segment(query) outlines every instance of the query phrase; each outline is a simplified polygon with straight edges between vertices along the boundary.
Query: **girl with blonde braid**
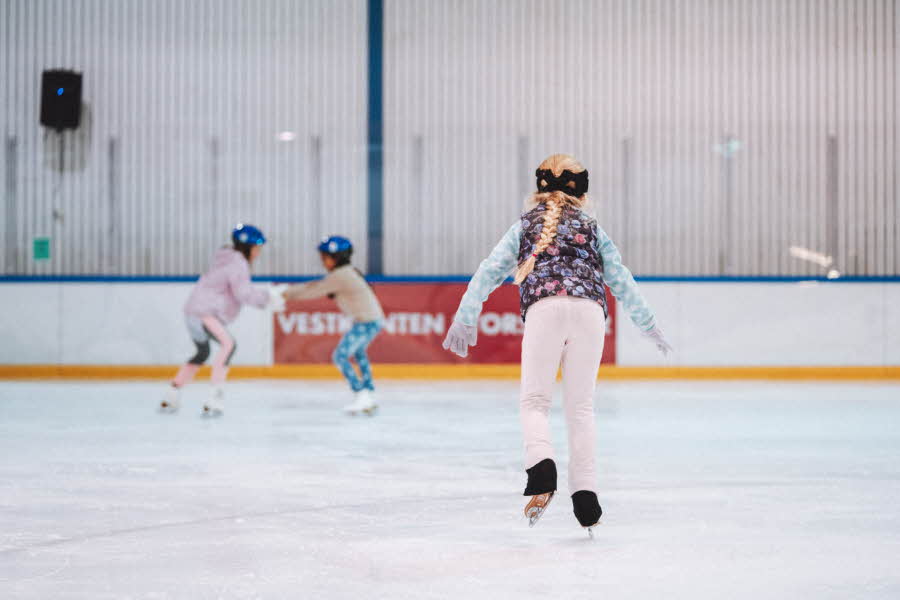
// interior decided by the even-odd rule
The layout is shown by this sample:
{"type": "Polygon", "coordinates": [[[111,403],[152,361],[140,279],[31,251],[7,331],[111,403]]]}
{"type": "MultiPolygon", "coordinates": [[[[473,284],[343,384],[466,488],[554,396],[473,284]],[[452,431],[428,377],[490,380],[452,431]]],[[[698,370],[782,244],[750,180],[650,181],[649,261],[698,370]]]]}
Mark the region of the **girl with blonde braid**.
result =
{"type": "Polygon", "coordinates": [[[521,316],[525,323],[522,343],[520,409],[525,444],[527,484],[523,495],[530,497],[524,512],[533,527],[557,491],[557,474],[548,420],[557,369],[562,368],[565,410],[569,445],[569,486],[576,520],[591,533],[602,513],[596,494],[595,441],[593,394],[603,349],[607,308],[603,285],[607,285],[635,324],[665,354],[671,350],[615,245],[594,219],[581,210],[587,202],[588,172],[573,156],[557,154],[546,159],[536,171],[537,191],[528,200],[526,211],[481,264],[467,287],[443,346],[462,357],[477,340],[477,322],[485,299],[513,272],[520,291],[521,316]]]}

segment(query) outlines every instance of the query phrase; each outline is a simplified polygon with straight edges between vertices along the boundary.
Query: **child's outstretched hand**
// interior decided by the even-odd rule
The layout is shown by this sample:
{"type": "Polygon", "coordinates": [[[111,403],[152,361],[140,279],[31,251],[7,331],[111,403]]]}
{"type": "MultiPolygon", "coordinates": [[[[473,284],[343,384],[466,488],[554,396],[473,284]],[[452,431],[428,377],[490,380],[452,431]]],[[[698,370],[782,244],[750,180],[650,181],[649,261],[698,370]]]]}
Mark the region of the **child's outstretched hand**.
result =
{"type": "Polygon", "coordinates": [[[475,346],[477,342],[477,327],[466,325],[458,321],[454,320],[449,329],[442,345],[445,350],[449,350],[461,357],[466,357],[468,353],[468,346],[475,346]]]}
{"type": "Polygon", "coordinates": [[[655,344],[657,348],[665,357],[668,353],[673,352],[673,348],[667,341],[658,327],[655,326],[647,331],[643,332],[643,335],[655,344]]]}
{"type": "Polygon", "coordinates": [[[284,285],[269,286],[269,297],[270,295],[269,306],[273,312],[283,312],[286,307],[286,303],[284,293],[288,286],[284,285]]]}

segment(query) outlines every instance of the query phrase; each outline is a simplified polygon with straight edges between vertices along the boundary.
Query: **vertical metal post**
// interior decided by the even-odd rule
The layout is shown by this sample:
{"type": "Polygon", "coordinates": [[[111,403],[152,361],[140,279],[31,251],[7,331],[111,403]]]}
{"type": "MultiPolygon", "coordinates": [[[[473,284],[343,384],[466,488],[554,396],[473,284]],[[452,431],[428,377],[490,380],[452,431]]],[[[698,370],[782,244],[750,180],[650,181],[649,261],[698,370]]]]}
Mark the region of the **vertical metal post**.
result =
{"type": "Polygon", "coordinates": [[[632,187],[631,183],[632,173],[632,155],[633,151],[631,138],[623,138],[622,143],[622,210],[621,215],[622,223],[620,229],[622,233],[620,245],[620,249],[628,249],[631,238],[631,233],[630,212],[632,201],[632,187]]]}
{"type": "Polygon", "coordinates": [[[106,268],[109,273],[118,273],[121,263],[121,221],[119,195],[119,155],[118,140],[110,136],[107,147],[107,171],[108,175],[107,188],[108,214],[108,223],[106,240],[107,252],[105,259],[106,268]]]}
{"type": "Polygon", "coordinates": [[[18,258],[17,233],[18,229],[17,214],[17,169],[18,165],[17,158],[17,138],[11,135],[6,137],[5,150],[5,254],[5,274],[14,274],[18,272],[18,258]]]}
{"type": "Polygon", "coordinates": [[[208,252],[218,245],[223,236],[223,228],[226,224],[222,223],[222,210],[223,204],[220,195],[220,181],[219,164],[221,151],[220,144],[220,140],[214,136],[209,139],[208,148],[209,155],[208,188],[210,196],[209,208],[210,212],[210,233],[213,238],[209,247],[203,250],[208,252]]]}
{"type": "Polygon", "coordinates": [[[424,156],[424,139],[422,135],[417,135],[413,137],[412,144],[411,168],[412,180],[413,202],[410,208],[411,212],[412,222],[419,222],[424,217],[423,206],[423,199],[425,195],[424,170],[425,157],[424,156]]]}
{"type": "Polygon", "coordinates": [[[734,269],[733,218],[733,168],[734,138],[731,134],[725,133],[722,140],[721,151],[723,158],[722,218],[720,226],[720,238],[719,269],[721,275],[731,274],[734,269]]]}
{"type": "Polygon", "coordinates": [[[528,194],[535,189],[534,176],[534,166],[529,166],[529,138],[524,135],[520,135],[517,139],[517,170],[519,190],[517,209],[521,209],[521,203],[528,194]]]}
{"type": "Polygon", "coordinates": [[[832,134],[827,137],[826,156],[826,236],[826,250],[831,256],[834,263],[838,263],[839,226],[838,207],[839,194],[838,189],[839,184],[838,145],[837,137],[832,134]]]}
{"type": "Polygon", "coordinates": [[[367,270],[370,275],[380,275],[384,273],[383,256],[383,74],[383,0],[368,0],[368,158],[367,215],[368,250],[367,270]]]}
{"type": "Polygon", "coordinates": [[[323,185],[322,171],[323,167],[322,148],[322,140],[320,136],[313,134],[310,138],[310,183],[311,201],[315,211],[315,218],[316,228],[315,235],[319,238],[333,233],[325,230],[324,208],[323,185]]]}
{"type": "Polygon", "coordinates": [[[53,272],[63,273],[65,267],[63,262],[61,232],[64,219],[64,213],[62,207],[62,191],[66,166],[66,133],[58,129],[56,133],[59,143],[57,183],[54,188],[51,210],[50,231],[51,260],[46,262],[53,272]]]}

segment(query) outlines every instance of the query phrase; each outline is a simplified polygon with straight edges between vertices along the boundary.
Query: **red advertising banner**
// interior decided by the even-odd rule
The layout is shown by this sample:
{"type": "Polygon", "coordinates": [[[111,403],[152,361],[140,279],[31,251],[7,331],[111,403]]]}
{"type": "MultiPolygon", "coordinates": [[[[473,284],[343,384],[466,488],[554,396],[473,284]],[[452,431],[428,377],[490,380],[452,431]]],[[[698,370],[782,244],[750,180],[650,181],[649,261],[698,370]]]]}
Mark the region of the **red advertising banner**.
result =
{"type": "MultiPolygon", "coordinates": [[[[506,284],[497,289],[486,302],[479,320],[478,343],[464,360],[440,347],[467,285],[461,283],[377,283],[372,284],[386,314],[385,328],[368,349],[370,358],[374,363],[518,363],[520,359],[521,338],[524,326],[519,313],[519,299],[517,286],[506,284]]],[[[285,311],[274,315],[274,363],[330,363],[331,355],[341,337],[351,326],[352,320],[340,312],[333,301],[324,298],[312,301],[289,301],[285,311]]],[[[610,317],[606,335],[603,358],[603,364],[615,364],[615,301],[610,303],[610,317]]]]}

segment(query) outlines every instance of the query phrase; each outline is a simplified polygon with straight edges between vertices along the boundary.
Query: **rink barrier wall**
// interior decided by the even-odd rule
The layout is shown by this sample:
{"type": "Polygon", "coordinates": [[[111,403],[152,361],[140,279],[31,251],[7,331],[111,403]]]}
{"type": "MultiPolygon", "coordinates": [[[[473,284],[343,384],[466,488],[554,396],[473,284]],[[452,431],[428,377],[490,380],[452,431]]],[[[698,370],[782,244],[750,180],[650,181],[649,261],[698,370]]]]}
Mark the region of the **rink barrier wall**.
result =
{"type": "MultiPolygon", "coordinates": [[[[598,374],[598,380],[753,380],[804,381],[900,381],[900,367],[858,367],[838,366],[826,367],[806,366],[778,367],[658,367],[602,366],[598,374]]],[[[170,378],[179,369],[177,365],[0,365],[0,380],[164,380],[170,378]]],[[[521,375],[519,365],[457,365],[405,364],[401,365],[372,365],[376,379],[395,380],[498,379],[518,379],[521,375]]],[[[229,379],[266,379],[341,380],[341,374],[331,364],[308,365],[235,366],[229,370],[229,379]]],[[[197,376],[201,380],[210,378],[210,367],[202,367],[197,376]]]]}
{"type": "MultiPolygon", "coordinates": [[[[665,359],[624,318],[616,328],[616,368],[602,372],[614,378],[894,379],[900,364],[900,278],[872,278],[820,281],[807,278],[664,278],[641,277],[642,290],[676,352],[665,359]]],[[[59,377],[170,377],[171,366],[194,353],[180,314],[194,278],[132,278],[79,276],[24,278],[7,276],[0,278],[0,334],[6,342],[0,351],[0,378],[59,377]]],[[[239,345],[233,369],[234,377],[338,377],[326,358],[282,365],[275,362],[273,317],[268,312],[247,309],[230,327],[239,345]]],[[[380,377],[390,378],[436,378],[517,378],[518,367],[489,359],[481,364],[387,364],[375,362],[380,377]]],[[[466,277],[387,277],[370,278],[391,283],[458,283],[466,277]]],[[[270,278],[273,281],[301,281],[311,277],[270,278]]]]}

